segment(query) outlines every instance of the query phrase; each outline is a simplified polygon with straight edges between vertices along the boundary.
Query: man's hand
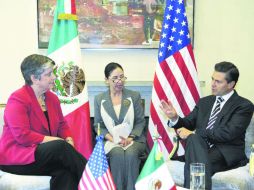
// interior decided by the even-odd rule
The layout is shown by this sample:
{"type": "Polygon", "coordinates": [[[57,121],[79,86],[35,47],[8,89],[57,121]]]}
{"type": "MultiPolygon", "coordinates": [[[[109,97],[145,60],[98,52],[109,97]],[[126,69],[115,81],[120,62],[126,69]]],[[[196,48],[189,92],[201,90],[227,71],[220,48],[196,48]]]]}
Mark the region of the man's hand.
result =
{"type": "Polygon", "coordinates": [[[169,99],[167,103],[165,100],[161,100],[161,104],[160,107],[161,109],[169,119],[173,121],[177,120],[178,116],[175,109],[174,108],[171,102],[170,103],[169,99]]]}
{"type": "Polygon", "coordinates": [[[187,129],[182,127],[182,128],[177,129],[177,133],[181,139],[186,139],[190,134],[194,134],[192,133],[194,132],[187,129]]]}

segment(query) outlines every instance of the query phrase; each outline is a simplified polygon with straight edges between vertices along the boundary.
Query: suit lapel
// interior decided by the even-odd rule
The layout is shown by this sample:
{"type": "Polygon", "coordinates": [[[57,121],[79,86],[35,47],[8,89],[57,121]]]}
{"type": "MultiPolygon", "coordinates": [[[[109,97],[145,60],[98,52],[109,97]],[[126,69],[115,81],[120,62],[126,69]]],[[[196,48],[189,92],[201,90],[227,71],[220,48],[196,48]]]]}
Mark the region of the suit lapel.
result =
{"type": "Polygon", "coordinates": [[[217,127],[219,123],[224,116],[224,115],[228,114],[228,113],[231,109],[231,108],[234,104],[238,96],[238,93],[237,95],[236,90],[233,95],[229,98],[223,107],[221,111],[218,115],[218,119],[217,117],[214,127],[217,127]]]}
{"type": "Polygon", "coordinates": [[[110,95],[110,91],[107,91],[105,94],[104,98],[102,98],[106,101],[103,102],[103,106],[105,110],[108,114],[114,121],[118,121],[118,119],[116,115],[115,111],[113,107],[112,101],[110,95]]]}
{"type": "Polygon", "coordinates": [[[130,103],[128,92],[127,94],[125,89],[123,89],[122,99],[121,102],[121,106],[119,118],[117,117],[114,109],[113,106],[109,91],[106,92],[104,98],[102,99],[106,100],[103,102],[103,106],[106,111],[111,118],[115,121],[116,121],[116,125],[120,123],[122,123],[127,112],[129,108],[131,101],[130,103]]]}
{"type": "Polygon", "coordinates": [[[123,89],[123,93],[121,103],[121,108],[119,117],[119,121],[121,124],[124,119],[125,115],[126,115],[131,103],[129,99],[128,99],[129,97],[128,92],[127,94],[125,89],[123,89]]]}
{"type": "Polygon", "coordinates": [[[205,106],[208,108],[204,110],[206,110],[206,112],[204,114],[205,127],[207,127],[208,122],[212,111],[213,105],[216,99],[216,96],[210,96],[212,97],[208,99],[208,101],[205,106]]]}
{"type": "Polygon", "coordinates": [[[41,121],[43,127],[47,130],[48,130],[48,123],[44,114],[38,102],[33,90],[30,86],[26,86],[26,89],[28,93],[31,98],[31,104],[32,102],[31,106],[32,110],[33,111],[35,116],[41,121]]]}
{"type": "MultiPolygon", "coordinates": [[[[55,105],[55,102],[51,99],[50,98],[49,93],[51,92],[46,92],[45,95],[45,101],[47,109],[49,119],[50,129],[52,131],[50,131],[52,135],[57,135],[56,123],[56,121],[57,123],[56,118],[59,118],[56,116],[55,107],[54,109],[55,105]]],[[[47,126],[48,128],[48,123],[46,119],[47,126]]]]}

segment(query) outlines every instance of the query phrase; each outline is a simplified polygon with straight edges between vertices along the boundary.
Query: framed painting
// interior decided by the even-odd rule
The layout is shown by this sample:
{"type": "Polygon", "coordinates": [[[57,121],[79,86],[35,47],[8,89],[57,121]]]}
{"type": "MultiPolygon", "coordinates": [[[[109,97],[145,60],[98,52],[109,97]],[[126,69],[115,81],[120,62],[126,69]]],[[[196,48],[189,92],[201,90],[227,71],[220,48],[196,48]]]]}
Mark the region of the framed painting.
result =
{"type": "MultiPolygon", "coordinates": [[[[158,48],[160,33],[159,31],[162,24],[158,27],[158,23],[162,23],[166,0],[77,0],[76,5],[78,18],[78,26],[81,48],[100,48],[104,49],[125,48],[158,48]]],[[[56,1],[57,0],[37,0],[38,10],[38,44],[39,48],[47,48],[52,26],[56,1]]],[[[193,21],[194,13],[194,0],[185,0],[186,11],[188,19],[190,33],[193,40],[193,31],[194,25],[193,21]]]]}

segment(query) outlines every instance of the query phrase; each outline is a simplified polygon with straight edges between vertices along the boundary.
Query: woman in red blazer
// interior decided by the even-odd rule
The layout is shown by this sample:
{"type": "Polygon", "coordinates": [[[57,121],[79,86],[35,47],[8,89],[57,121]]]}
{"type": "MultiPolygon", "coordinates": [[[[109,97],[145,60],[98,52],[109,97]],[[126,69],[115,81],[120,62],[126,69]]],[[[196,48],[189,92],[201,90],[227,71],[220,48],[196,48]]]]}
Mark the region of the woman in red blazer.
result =
{"type": "Polygon", "coordinates": [[[47,175],[52,176],[50,184],[51,190],[73,190],[78,188],[78,183],[82,175],[87,160],[75,150],[73,142],[69,128],[64,118],[61,110],[60,103],[56,95],[49,91],[54,86],[55,76],[53,72],[54,61],[47,57],[42,55],[33,54],[25,58],[21,65],[21,71],[26,84],[21,88],[10,95],[5,109],[3,133],[0,142],[0,169],[10,173],[25,175],[47,175]]]}

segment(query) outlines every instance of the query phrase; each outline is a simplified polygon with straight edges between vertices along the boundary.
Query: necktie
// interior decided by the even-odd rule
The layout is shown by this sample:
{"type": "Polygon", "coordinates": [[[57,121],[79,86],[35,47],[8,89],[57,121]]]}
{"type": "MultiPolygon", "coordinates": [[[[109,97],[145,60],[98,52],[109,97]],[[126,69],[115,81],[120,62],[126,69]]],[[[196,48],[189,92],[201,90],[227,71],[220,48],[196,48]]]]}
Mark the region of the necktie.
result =
{"type": "MultiPolygon", "coordinates": [[[[221,109],[221,103],[225,100],[222,97],[218,97],[216,103],[215,107],[210,116],[207,127],[205,128],[208,130],[212,129],[214,126],[214,124],[221,109]]],[[[213,146],[213,142],[212,144],[208,139],[206,141],[210,148],[213,146]]]]}
{"type": "Polygon", "coordinates": [[[214,126],[214,124],[221,109],[221,103],[225,100],[221,97],[218,97],[216,103],[215,107],[210,116],[207,127],[205,128],[208,129],[212,129],[214,126]]]}

